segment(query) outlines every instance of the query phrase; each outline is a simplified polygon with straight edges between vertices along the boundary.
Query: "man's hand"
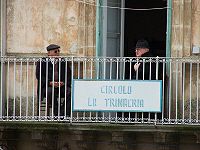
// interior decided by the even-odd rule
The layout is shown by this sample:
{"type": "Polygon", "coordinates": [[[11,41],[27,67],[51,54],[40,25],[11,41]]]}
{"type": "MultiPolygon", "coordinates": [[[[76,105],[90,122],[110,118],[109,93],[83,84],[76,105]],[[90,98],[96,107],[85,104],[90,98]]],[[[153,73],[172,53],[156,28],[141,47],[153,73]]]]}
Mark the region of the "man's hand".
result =
{"type": "Polygon", "coordinates": [[[51,81],[50,84],[52,87],[54,85],[55,88],[58,88],[60,85],[60,87],[64,85],[64,83],[62,81],[58,82],[53,81],[55,82],[51,81]]]}
{"type": "Polygon", "coordinates": [[[136,63],[134,66],[134,70],[137,71],[140,65],[140,63],[136,63]]]}

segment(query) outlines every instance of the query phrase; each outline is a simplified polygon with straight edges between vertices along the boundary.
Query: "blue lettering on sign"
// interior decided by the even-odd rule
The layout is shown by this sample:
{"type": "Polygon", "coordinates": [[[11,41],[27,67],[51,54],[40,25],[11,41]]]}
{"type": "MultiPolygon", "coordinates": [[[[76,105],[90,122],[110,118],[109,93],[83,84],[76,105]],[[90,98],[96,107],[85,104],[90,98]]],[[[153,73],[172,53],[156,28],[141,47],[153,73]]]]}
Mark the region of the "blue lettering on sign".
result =
{"type": "Polygon", "coordinates": [[[100,91],[101,91],[102,94],[132,94],[132,87],[130,86],[119,85],[117,86],[111,86],[105,85],[107,86],[102,86],[100,91]]]}
{"type": "Polygon", "coordinates": [[[96,102],[96,98],[90,98],[89,96],[88,101],[88,106],[93,106],[91,107],[97,106],[96,102]]]}
{"type": "Polygon", "coordinates": [[[107,98],[105,99],[104,99],[106,103],[106,107],[144,107],[144,100],[142,99],[129,99],[123,98],[125,99],[117,98],[107,98]]]}

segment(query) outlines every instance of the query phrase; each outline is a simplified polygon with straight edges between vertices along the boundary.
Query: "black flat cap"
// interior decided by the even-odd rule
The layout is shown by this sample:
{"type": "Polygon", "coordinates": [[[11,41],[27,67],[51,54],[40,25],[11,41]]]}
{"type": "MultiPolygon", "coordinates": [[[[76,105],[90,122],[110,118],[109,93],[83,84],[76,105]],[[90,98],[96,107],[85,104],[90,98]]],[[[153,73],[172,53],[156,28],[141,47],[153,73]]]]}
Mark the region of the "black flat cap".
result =
{"type": "Polygon", "coordinates": [[[51,45],[47,46],[46,50],[47,48],[47,51],[49,51],[60,48],[60,46],[55,44],[49,44],[51,45]]]}
{"type": "Polygon", "coordinates": [[[149,48],[149,45],[147,41],[142,39],[143,40],[138,40],[136,44],[136,47],[134,48],[149,48]]]}

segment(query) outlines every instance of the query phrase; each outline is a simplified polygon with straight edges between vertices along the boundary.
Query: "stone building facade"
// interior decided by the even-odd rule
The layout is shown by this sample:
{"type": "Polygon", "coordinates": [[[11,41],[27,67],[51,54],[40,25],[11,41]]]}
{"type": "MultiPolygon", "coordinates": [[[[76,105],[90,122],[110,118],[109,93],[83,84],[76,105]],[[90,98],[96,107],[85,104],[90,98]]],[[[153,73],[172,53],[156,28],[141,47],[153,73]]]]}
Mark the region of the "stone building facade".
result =
{"type": "MultiPolygon", "coordinates": [[[[52,42],[61,45],[61,54],[64,56],[97,56],[96,49],[97,40],[96,38],[97,34],[96,30],[97,24],[96,20],[98,15],[96,6],[100,0],[10,0],[1,0],[1,56],[15,56],[19,57],[34,56],[44,56],[46,52],[45,47],[52,42]]],[[[82,149],[120,149],[118,150],[147,149],[145,148],[161,150],[163,149],[172,150],[199,149],[199,132],[200,130],[198,126],[184,128],[180,125],[178,128],[165,126],[141,126],[135,125],[135,127],[125,126],[121,125],[113,128],[107,126],[90,128],[86,125],[70,125],[66,127],[66,123],[55,125],[42,127],[43,123],[34,128],[32,123],[24,126],[18,124],[14,127],[12,123],[10,124],[1,124],[1,130],[0,139],[1,143],[8,144],[16,149],[41,149],[56,149],[60,150],[69,149],[77,150],[82,149]],[[22,143],[26,140],[26,144],[22,143]]],[[[193,48],[200,47],[200,0],[162,0],[167,2],[169,6],[168,13],[167,33],[168,37],[169,57],[183,57],[199,59],[200,53],[194,53],[193,48]]],[[[176,87],[176,77],[175,70],[178,69],[178,87],[181,88],[183,87],[182,79],[183,66],[180,65],[172,67],[172,72],[171,76],[172,82],[172,86],[176,87]]],[[[189,79],[189,67],[186,66],[186,72],[188,72],[185,77],[185,99],[189,99],[189,90],[190,86],[189,79]]],[[[196,79],[198,75],[196,65],[192,71],[194,75],[192,80],[192,89],[197,89],[197,84],[196,79]]],[[[24,71],[22,74],[24,78],[22,89],[22,94],[26,92],[26,80],[27,72],[24,71]]],[[[29,69],[28,76],[33,77],[35,68],[30,65],[29,69]]],[[[10,95],[11,99],[15,90],[19,93],[18,89],[13,89],[13,87],[9,86],[10,95]]],[[[36,81],[30,80],[27,88],[32,89],[33,82],[36,87],[36,81]]],[[[14,72],[11,71],[9,77],[11,78],[10,83],[13,83],[14,72]]],[[[175,103],[176,92],[172,91],[174,95],[172,99],[175,103]]],[[[16,85],[19,85],[20,78],[16,78],[16,85]]],[[[180,92],[177,99],[183,99],[182,95],[180,92]]],[[[22,70],[26,70],[26,65],[25,63],[22,70]]],[[[10,70],[13,70],[14,66],[10,65],[10,70]]],[[[20,71],[20,66],[18,66],[16,71],[20,71]]],[[[195,94],[199,91],[193,91],[195,94]]],[[[24,97],[28,96],[25,93],[24,97]]]]}

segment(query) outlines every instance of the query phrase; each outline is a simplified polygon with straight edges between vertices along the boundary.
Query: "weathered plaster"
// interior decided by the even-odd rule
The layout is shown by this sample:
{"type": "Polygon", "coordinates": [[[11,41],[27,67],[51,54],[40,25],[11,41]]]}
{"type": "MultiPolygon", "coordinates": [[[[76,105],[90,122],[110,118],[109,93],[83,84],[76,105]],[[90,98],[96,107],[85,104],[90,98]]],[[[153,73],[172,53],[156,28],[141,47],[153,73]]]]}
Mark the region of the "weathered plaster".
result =
{"type": "Polygon", "coordinates": [[[53,43],[59,44],[63,50],[61,52],[67,55],[83,55],[87,53],[79,52],[79,47],[83,46],[87,48],[87,46],[94,46],[95,43],[87,42],[90,41],[94,41],[93,39],[95,36],[95,23],[93,22],[95,19],[95,7],[93,6],[83,4],[78,2],[74,0],[38,0],[8,0],[7,3],[7,41],[7,53],[11,54],[18,53],[35,53],[39,55],[46,52],[45,48],[48,44],[53,43]],[[88,30],[88,26],[92,26],[92,30],[88,30]],[[82,30],[85,32],[80,32],[82,30]],[[78,42],[82,41],[83,43],[78,42]]]}

